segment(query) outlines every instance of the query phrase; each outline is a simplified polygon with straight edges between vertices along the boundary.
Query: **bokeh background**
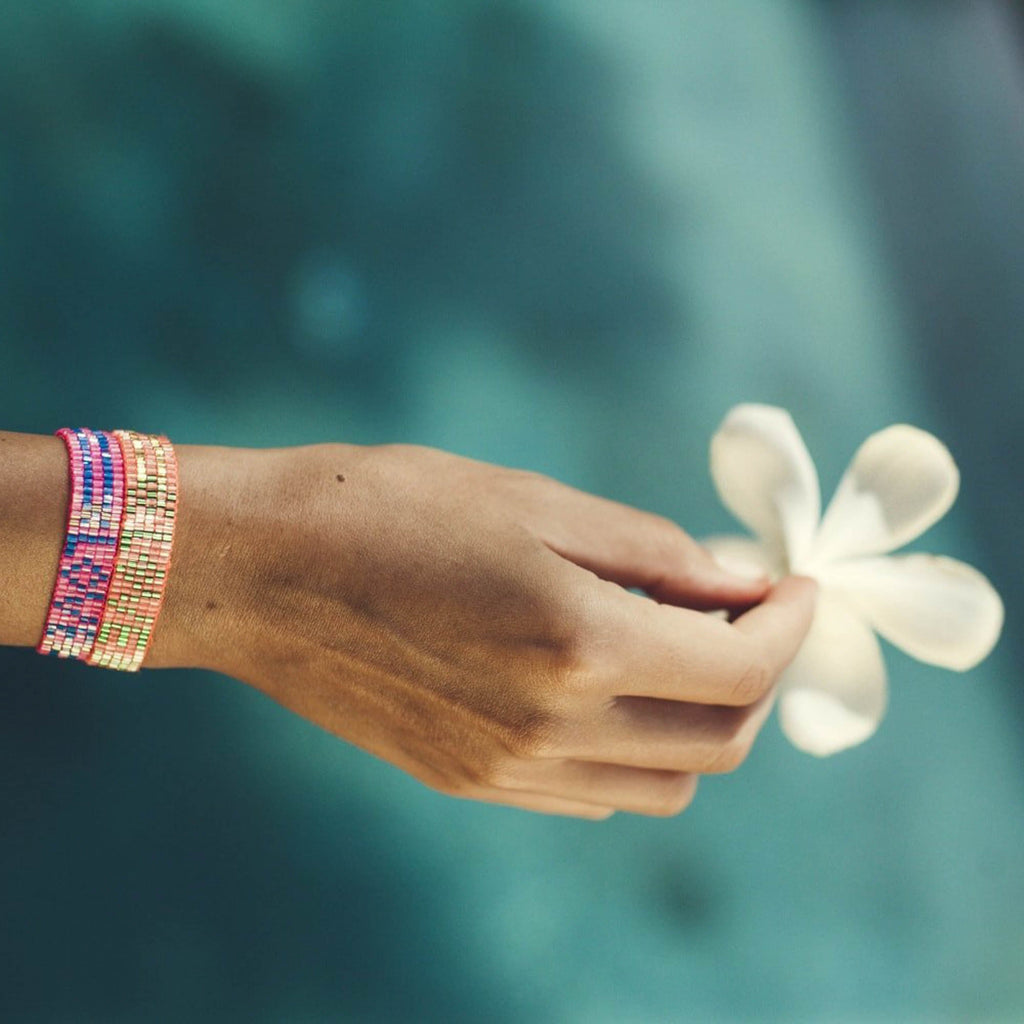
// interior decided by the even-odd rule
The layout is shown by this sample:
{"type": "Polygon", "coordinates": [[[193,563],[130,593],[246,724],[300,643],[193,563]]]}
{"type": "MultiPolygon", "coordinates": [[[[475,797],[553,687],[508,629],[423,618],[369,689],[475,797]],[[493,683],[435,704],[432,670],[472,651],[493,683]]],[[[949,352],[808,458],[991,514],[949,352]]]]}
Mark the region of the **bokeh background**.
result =
{"type": "Polygon", "coordinates": [[[620,815],[599,826],[449,800],[313,727],[239,683],[203,673],[106,674],[13,650],[0,651],[0,1017],[11,1022],[325,1022],[1024,1021],[1024,687],[1021,683],[1024,191],[1024,33],[1011,3],[788,0],[0,0],[0,418],[3,428],[47,433],[64,424],[161,430],[183,443],[415,442],[550,473],[577,486],[670,516],[698,535],[731,528],[707,478],[706,441],[729,406],[746,399],[792,408],[830,491],[858,442],[890,421],[913,421],[946,439],[962,467],[963,493],[952,514],[921,543],[981,566],[1007,599],[1007,631],[993,658],[964,677],[924,667],[891,651],[892,710],[875,740],[824,763],[790,749],[773,725],[736,775],[706,780],[691,811],[670,821],[620,815]]]}

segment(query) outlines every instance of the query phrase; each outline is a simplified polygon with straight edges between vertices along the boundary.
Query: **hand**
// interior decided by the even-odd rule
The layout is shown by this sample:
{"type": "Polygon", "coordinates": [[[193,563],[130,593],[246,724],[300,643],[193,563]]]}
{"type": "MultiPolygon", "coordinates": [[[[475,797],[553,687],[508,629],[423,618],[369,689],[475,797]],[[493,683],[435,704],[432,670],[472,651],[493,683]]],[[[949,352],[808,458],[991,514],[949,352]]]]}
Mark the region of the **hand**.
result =
{"type": "Polygon", "coordinates": [[[790,578],[776,587],[727,575],[691,537],[665,519],[573,490],[550,479],[413,446],[322,446],[262,451],[178,446],[181,481],[178,530],[165,603],[146,666],[198,665],[242,679],[292,710],[446,793],[557,814],[603,819],[618,809],[653,815],[677,814],[693,799],[698,773],[731,771],[743,761],[769,710],[774,680],[795,654],[811,622],[814,585],[790,578]],[[692,609],[749,609],[730,622],[692,609]],[[656,600],[629,592],[640,587],[656,600]]]}

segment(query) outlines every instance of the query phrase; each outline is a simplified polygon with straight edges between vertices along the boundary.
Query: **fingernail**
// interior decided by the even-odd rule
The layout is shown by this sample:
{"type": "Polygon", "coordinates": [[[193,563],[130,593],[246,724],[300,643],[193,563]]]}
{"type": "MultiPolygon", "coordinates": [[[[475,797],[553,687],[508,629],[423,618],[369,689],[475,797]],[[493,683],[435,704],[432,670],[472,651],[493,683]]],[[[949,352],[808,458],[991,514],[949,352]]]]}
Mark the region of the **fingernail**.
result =
{"type": "Polygon", "coordinates": [[[769,577],[760,567],[753,563],[737,558],[731,558],[726,561],[720,562],[716,560],[715,567],[720,575],[731,580],[739,579],[745,582],[765,584],[769,583],[769,577]]]}

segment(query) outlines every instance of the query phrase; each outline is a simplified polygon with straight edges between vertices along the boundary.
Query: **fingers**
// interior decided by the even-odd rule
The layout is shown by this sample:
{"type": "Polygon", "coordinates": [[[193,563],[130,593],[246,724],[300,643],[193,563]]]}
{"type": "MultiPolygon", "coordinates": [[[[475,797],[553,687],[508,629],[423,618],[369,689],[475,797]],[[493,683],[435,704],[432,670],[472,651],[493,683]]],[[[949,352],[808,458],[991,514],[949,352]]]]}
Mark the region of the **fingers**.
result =
{"type": "Polygon", "coordinates": [[[699,774],[734,771],[745,759],[774,702],[769,695],[751,708],[712,707],[640,698],[622,698],[597,722],[588,742],[581,743],[575,756],[511,756],[494,763],[479,781],[447,790],[455,795],[548,813],[600,820],[620,811],[652,816],[673,816],[685,810],[695,797],[699,774]]]}
{"type": "Polygon", "coordinates": [[[575,817],[603,818],[615,810],[658,816],[680,814],[694,798],[699,774],[733,771],[745,760],[772,706],[772,684],[799,647],[812,619],[816,588],[812,581],[792,578],[776,586],[765,602],[731,623],[634,596],[608,583],[600,583],[603,596],[613,589],[620,597],[607,597],[605,607],[616,610],[603,629],[591,620],[591,635],[602,639],[587,672],[577,668],[573,683],[561,682],[560,708],[547,713],[540,733],[509,736],[506,750],[468,775],[473,780],[448,791],[460,796],[575,817]]]}
{"type": "Polygon", "coordinates": [[[812,621],[817,584],[804,578],[790,577],[778,584],[764,601],[732,622],[661,604],[624,592],[614,598],[618,620],[606,628],[615,643],[605,642],[604,660],[594,685],[604,688],[606,695],[654,697],[669,700],[733,706],[751,705],[765,695],[799,649],[812,621]]]}
{"type": "Polygon", "coordinates": [[[613,764],[570,760],[540,760],[520,759],[502,766],[500,774],[481,784],[460,788],[453,795],[547,813],[602,820],[619,811],[655,816],[670,816],[683,812],[693,800],[697,786],[697,776],[675,771],[649,770],[613,764]]]}
{"type": "Polygon", "coordinates": [[[734,771],[745,761],[774,704],[774,694],[769,694],[750,707],[733,707],[693,704],[639,697],[618,698],[592,722],[590,727],[578,733],[572,756],[579,760],[608,761],[637,768],[708,774],[734,771]]]}
{"type": "Polygon", "coordinates": [[[659,601],[703,610],[744,607],[764,597],[769,585],[767,578],[736,576],[721,568],[708,551],[670,520],[609,500],[587,494],[545,478],[526,474],[519,481],[530,491],[528,509],[536,532],[552,550],[575,564],[621,586],[640,588],[659,601]]]}
{"type": "Polygon", "coordinates": [[[546,795],[533,793],[492,790],[483,790],[477,793],[467,793],[459,794],[469,799],[506,806],[548,815],[570,817],[596,821],[605,820],[613,815],[616,809],[609,806],[603,806],[546,795]]]}
{"type": "Polygon", "coordinates": [[[510,785],[521,786],[533,793],[553,793],[560,797],[597,804],[632,813],[654,816],[673,816],[688,808],[696,793],[698,776],[688,773],[666,770],[650,770],[609,763],[590,763],[575,759],[555,763],[524,765],[510,785]]]}

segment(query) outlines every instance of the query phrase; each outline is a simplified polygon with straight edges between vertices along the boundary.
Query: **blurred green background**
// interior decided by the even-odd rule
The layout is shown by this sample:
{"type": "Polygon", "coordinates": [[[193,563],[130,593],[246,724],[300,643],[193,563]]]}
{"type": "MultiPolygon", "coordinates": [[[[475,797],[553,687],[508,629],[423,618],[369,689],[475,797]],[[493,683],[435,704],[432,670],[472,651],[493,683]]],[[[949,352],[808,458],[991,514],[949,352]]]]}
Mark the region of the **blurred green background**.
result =
{"type": "Polygon", "coordinates": [[[239,683],[203,673],[108,674],[19,651],[0,651],[0,1018],[14,1022],[423,1022],[1024,1021],[1024,692],[1020,677],[1024,272],[1024,35],[1010,3],[600,0],[0,0],[0,401],[3,428],[47,433],[64,424],[163,431],[182,443],[416,442],[550,473],[577,486],[671,516],[696,535],[732,528],[707,477],[706,441],[732,403],[758,399],[792,408],[830,493],[848,457],[867,433],[898,420],[931,428],[951,446],[964,474],[961,501],[921,545],[974,562],[1007,599],[1007,630],[993,658],[963,678],[887,653],[892,680],[891,714],[870,744],[822,763],[790,749],[773,723],[738,774],[706,780],[691,811],[669,821],[619,815],[599,826],[449,800],[307,724],[239,683]]]}

